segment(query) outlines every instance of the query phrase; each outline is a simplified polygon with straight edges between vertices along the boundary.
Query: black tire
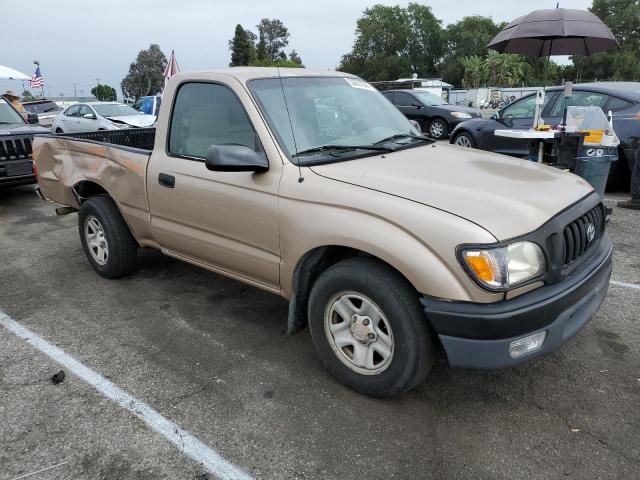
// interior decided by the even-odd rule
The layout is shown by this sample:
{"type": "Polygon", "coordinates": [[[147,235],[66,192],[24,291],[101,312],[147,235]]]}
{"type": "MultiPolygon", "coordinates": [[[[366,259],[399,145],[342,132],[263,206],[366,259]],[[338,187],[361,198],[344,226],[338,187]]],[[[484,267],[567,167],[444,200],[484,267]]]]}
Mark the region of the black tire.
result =
{"type": "Polygon", "coordinates": [[[81,243],[89,262],[96,272],[106,278],[114,279],[122,277],[132,272],[136,266],[137,244],[113,200],[104,194],[89,199],[83,203],[79,211],[78,222],[81,243]],[[96,246],[90,247],[85,231],[90,221],[92,225],[99,225],[102,229],[103,234],[98,237],[103,239],[107,247],[107,253],[102,264],[99,260],[96,246]],[[93,223],[94,218],[99,224],[93,223]]]}
{"type": "Polygon", "coordinates": [[[476,144],[473,138],[470,133],[464,131],[455,135],[455,137],[452,143],[456,145],[463,146],[469,148],[476,148],[476,144]],[[463,145],[457,142],[464,140],[462,139],[466,139],[468,141],[468,145],[463,145]]]}
{"type": "Polygon", "coordinates": [[[310,296],[308,313],[309,325],[314,345],[325,366],[339,381],[356,391],[373,397],[384,398],[398,396],[413,388],[425,378],[434,363],[435,345],[415,289],[397,272],[377,260],[366,257],[353,257],[335,264],[322,273],[313,286],[310,296]],[[390,326],[393,340],[393,353],[385,370],[375,374],[363,374],[348,366],[340,357],[340,353],[334,350],[325,329],[325,312],[330,306],[334,298],[343,292],[355,292],[372,300],[383,313],[390,326]]]}
{"type": "Polygon", "coordinates": [[[428,136],[437,140],[441,140],[447,138],[449,129],[447,123],[444,119],[436,118],[429,122],[427,130],[427,134],[428,136]]]}
{"type": "Polygon", "coordinates": [[[57,127],[55,131],[55,133],[60,134],[64,133],[63,130],[59,127],[57,127]]]}

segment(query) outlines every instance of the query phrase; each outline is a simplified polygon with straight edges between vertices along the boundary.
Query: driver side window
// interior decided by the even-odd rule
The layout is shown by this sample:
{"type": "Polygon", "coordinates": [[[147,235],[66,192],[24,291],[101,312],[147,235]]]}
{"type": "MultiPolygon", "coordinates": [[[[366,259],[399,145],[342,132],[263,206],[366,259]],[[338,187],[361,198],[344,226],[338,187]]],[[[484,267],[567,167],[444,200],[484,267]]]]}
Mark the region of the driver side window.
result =
{"type": "Polygon", "coordinates": [[[79,110],[79,115],[80,117],[84,117],[86,115],[92,115],[93,117],[93,112],[88,106],[84,105],[82,105],[79,110]]]}
{"type": "Polygon", "coordinates": [[[519,100],[504,108],[501,114],[501,118],[508,119],[520,119],[533,118],[535,113],[535,106],[536,96],[532,94],[532,96],[519,100]]]}
{"type": "Polygon", "coordinates": [[[411,95],[403,92],[396,92],[395,97],[395,105],[400,106],[411,106],[418,103],[411,95]]]}
{"type": "Polygon", "coordinates": [[[73,117],[77,117],[80,107],[79,105],[76,105],[71,107],[65,112],[65,116],[73,117]]]}
{"type": "Polygon", "coordinates": [[[262,150],[258,137],[240,101],[230,89],[222,85],[210,83],[187,83],[181,86],[177,94],[170,123],[169,146],[169,153],[191,157],[204,158],[207,150],[211,145],[241,145],[246,146],[256,151],[262,150]]]}

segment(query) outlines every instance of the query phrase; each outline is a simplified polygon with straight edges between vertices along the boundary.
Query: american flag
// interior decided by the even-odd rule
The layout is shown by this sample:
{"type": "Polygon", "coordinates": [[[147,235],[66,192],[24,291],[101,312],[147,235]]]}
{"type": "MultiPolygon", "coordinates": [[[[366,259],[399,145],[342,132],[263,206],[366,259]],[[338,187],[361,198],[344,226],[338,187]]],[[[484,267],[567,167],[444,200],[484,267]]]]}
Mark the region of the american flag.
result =
{"type": "Polygon", "coordinates": [[[40,68],[39,65],[38,65],[34,74],[29,82],[29,86],[33,88],[39,88],[44,86],[44,78],[41,74],[40,68]]]}

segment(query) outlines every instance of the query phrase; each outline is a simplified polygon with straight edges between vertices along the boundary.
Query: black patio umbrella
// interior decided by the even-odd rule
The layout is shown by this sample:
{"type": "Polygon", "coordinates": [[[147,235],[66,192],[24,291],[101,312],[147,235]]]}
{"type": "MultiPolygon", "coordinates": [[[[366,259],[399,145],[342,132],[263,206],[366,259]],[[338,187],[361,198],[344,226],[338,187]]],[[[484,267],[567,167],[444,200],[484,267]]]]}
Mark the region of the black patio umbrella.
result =
{"type": "Polygon", "coordinates": [[[513,21],[493,38],[487,47],[502,53],[515,53],[533,57],[548,57],[554,55],[575,55],[588,56],[594,53],[619,47],[618,42],[610,30],[599,18],[589,11],[557,8],[534,11],[513,21]]]}

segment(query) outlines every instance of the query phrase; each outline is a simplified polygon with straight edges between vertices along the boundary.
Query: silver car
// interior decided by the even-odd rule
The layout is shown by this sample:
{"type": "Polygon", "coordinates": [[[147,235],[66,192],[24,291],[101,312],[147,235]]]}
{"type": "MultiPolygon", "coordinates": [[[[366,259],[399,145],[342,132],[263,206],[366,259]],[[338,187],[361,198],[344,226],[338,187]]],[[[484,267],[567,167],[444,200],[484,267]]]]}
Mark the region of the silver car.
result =
{"type": "Polygon", "coordinates": [[[156,120],[155,116],[143,114],[135,110],[130,106],[117,102],[88,102],[70,106],[54,118],[52,125],[52,131],[56,133],[83,132],[90,131],[148,127],[152,126],[156,120]]]}

